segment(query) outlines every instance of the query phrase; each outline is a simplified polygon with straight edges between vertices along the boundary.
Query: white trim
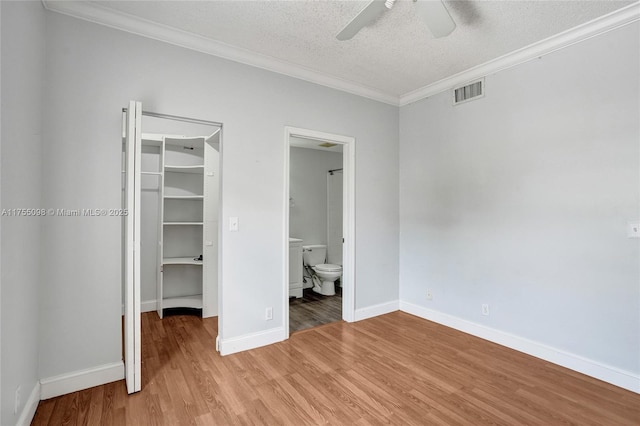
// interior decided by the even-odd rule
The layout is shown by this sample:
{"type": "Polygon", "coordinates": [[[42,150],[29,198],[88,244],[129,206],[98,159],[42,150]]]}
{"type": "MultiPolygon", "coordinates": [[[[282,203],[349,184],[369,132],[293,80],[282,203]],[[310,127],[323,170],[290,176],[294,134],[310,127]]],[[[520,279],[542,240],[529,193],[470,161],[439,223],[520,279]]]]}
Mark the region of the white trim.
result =
{"type": "Polygon", "coordinates": [[[25,404],[17,421],[16,426],[29,426],[33,420],[38,404],[40,400],[41,391],[41,387],[40,382],[36,382],[25,404]]]}
{"type": "Polygon", "coordinates": [[[355,310],[355,321],[358,321],[378,316],[397,311],[399,310],[399,303],[398,299],[393,301],[379,304],[355,310]]]}
{"type": "Polygon", "coordinates": [[[550,362],[634,392],[640,393],[640,375],[614,367],[537,342],[515,335],[437,311],[426,308],[404,301],[400,301],[400,310],[407,313],[438,323],[524,353],[550,362]]]}
{"type": "Polygon", "coordinates": [[[637,2],[613,12],[490,61],[402,95],[400,97],[377,89],[322,73],[299,65],[243,49],[121,12],[115,11],[92,3],[69,1],[52,1],[42,0],[44,7],[48,10],[171,44],[267,70],[396,106],[403,106],[450,89],[456,86],[503,70],[572,45],[636,21],[640,20],[640,3],[637,2]]]}
{"type": "Polygon", "coordinates": [[[398,96],[381,91],[377,89],[322,73],[293,63],[257,53],[161,24],[91,3],[74,1],[49,1],[43,0],[44,7],[48,10],[138,35],[241,63],[303,80],[392,105],[398,106],[398,96]]]}
{"type": "Polygon", "coordinates": [[[224,163],[224,156],[223,152],[226,145],[224,141],[224,128],[221,124],[220,131],[219,157],[218,184],[218,219],[217,242],[218,246],[217,261],[218,268],[217,283],[217,289],[218,293],[217,297],[218,309],[217,307],[218,319],[218,334],[216,337],[216,351],[220,353],[220,341],[223,328],[223,286],[223,250],[224,244],[223,240],[225,235],[223,223],[223,203],[225,199],[223,195],[224,163]]]}
{"type": "Polygon", "coordinates": [[[480,65],[476,66],[400,96],[399,105],[403,106],[467,83],[488,75],[501,71],[564,48],[636,21],[640,20],[640,1],[598,18],[535,43],[509,53],[480,65]]]}
{"type": "Polygon", "coordinates": [[[152,300],[142,301],[140,304],[140,312],[143,313],[148,312],[152,312],[157,310],[157,301],[158,300],[154,299],[152,300]]]}
{"type": "Polygon", "coordinates": [[[285,331],[285,327],[278,327],[276,328],[262,331],[255,333],[251,333],[228,339],[219,339],[219,351],[222,356],[227,355],[260,347],[283,341],[286,339],[285,331]]]}
{"type": "Polygon", "coordinates": [[[355,182],[356,178],[355,159],[356,142],[354,138],[348,138],[349,140],[343,147],[343,232],[345,240],[343,244],[343,274],[341,278],[342,294],[343,301],[342,306],[342,312],[343,320],[350,322],[355,321],[355,299],[356,277],[355,273],[356,257],[356,208],[355,204],[356,196],[356,187],[355,182]]]}
{"type": "Polygon", "coordinates": [[[56,376],[40,380],[41,387],[40,390],[40,398],[43,400],[89,388],[120,380],[124,379],[124,363],[121,361],[56,376]]]}
{"type": "Polygon", "coordinates": [[[344,237],[343,252],[343,272],[341,280],[342,288],[342,319],[347,322],[355,322],[355,195],[355,138],[347,136],[294,127],[286,126],[284,144],[285,148],[283,198],[284,204],[283,231],[283,243],[284,251],[283,274],[284,278],[283,289],[283,297],[284,303],[283,318],[287,339],[289,335],[289,306],[288,302],[289,294],[289,198],[290,161],[289,154],[291,145],[290,138],[295,137],[327,141],[343,145],[343,233],[344,237]]]}
{"type": "MultiPolygon", "coordinates": [[[[156,311],[157,309],[157,302],[156,298],[151,300],[143,301],[140,304],[140,309],[141,313],[156,311]]],[[[125,311],[125,308],[123,303],[121,306],[121,315],[124,315],[125,311]]]]}
{"type": "Polygon", "coordinates": [[[285,332],[285,339],[289,339],[289,330],[290,326],[289,315],[289,292],[290,274],[289,259],[290,241],[289,237],[290,221],[290,157],[291,145],[290,141],[291,135],[289,127],[285,127],[284,146],[284,165],[283,212],[283,247],[284,261],[282,265],[284,281],[282,288],[282,298],[283,302],[282,317],[282,322],[285,332]]]}

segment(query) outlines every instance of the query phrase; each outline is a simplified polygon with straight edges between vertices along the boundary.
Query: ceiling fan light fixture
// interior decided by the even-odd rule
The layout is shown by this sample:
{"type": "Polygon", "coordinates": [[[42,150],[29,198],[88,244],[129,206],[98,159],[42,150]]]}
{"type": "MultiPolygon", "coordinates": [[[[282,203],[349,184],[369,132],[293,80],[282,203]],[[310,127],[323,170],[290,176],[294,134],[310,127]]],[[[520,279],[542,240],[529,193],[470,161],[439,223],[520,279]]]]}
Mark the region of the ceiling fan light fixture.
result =
{"type": "MultiPolygon", "coordinates": [[[[442,0],[413,0],[415,4],[414,8],[416,12],[423,20],[435,38],[444,37],[448,35],[455,29],[456,25],[447,10],[442,0]]],[[[364,27],[372,24],[395,5],[396,0],[372,0],[335,36],[338,40],[343,41],[351,39],[364,27]]]]}
{"type": "Polygon", "coordinates": [[[434,1],[422,0],[415,2],[415,8],[416,12],[422,19],[425,23],[427,27],[435,38],[441,38],[447,36],[456,28],[456,24],[451,17],[447,9],[442,1],[434,1]]]}

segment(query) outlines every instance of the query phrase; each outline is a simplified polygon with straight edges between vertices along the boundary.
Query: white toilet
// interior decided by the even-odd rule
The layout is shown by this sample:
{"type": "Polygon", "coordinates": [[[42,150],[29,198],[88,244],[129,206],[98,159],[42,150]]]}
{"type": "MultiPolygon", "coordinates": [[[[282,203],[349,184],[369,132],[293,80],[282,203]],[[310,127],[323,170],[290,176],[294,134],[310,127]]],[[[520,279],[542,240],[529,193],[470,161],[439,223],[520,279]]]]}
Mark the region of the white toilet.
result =
{"type": "Polygon", "coordinates": [[[313,277],[313,290],[318,293],[327,296],[335,295],[335,281],[342,276],[342,266],[333,264],[325,264],[327,249],[327,245],[303,245],[303,262],[305,266],[309,266],[315,273],[313,277]]]}

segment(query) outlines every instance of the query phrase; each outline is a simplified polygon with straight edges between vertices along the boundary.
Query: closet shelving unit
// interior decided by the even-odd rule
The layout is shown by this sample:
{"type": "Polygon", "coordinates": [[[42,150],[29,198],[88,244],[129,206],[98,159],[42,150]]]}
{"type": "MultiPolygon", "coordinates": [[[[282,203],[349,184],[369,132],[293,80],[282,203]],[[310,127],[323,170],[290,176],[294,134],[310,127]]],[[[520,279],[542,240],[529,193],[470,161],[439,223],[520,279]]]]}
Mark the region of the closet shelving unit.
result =
{"type": "MultiPolygon", "coordinates": [[[[143,135],[143,146],[156,147],[158,160],[153,162],[153,170],[143,171],[143,175],[156,176],[158,200],[157,213],[157,237],[158,243],[157,256],[156,299],[158,315],[162,318],[168,309],[184,308],[202,311],[205,305],[215,303],[217,286],[210,285],[217,280],[217,237],[217,176],[217,152],[211,142],[218,134],[207,137],[191,137],[156,135],[143,135]]],[[[209,306],[209,316],[217,313],[217,306],[209,306]]]]}

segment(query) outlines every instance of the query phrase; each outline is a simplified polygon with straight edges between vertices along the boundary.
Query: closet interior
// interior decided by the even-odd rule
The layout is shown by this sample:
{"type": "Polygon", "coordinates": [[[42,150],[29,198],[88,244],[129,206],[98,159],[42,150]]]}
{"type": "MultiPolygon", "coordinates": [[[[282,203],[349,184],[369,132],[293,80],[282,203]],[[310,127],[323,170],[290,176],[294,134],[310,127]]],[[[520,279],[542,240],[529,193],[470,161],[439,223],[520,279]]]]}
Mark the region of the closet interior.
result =
{"type": "Polygon", "coordinates": [[[140,172],[140,235],[141,249],[140,268],[142,311],[151,311],[155,301],[155,309],[161,318],[168,314],[189,312],[208,317],[217,315],[218,243],[218,207],[220,128],[208,136],[191,137],[161,134],[142,133],[140,172]]]}

